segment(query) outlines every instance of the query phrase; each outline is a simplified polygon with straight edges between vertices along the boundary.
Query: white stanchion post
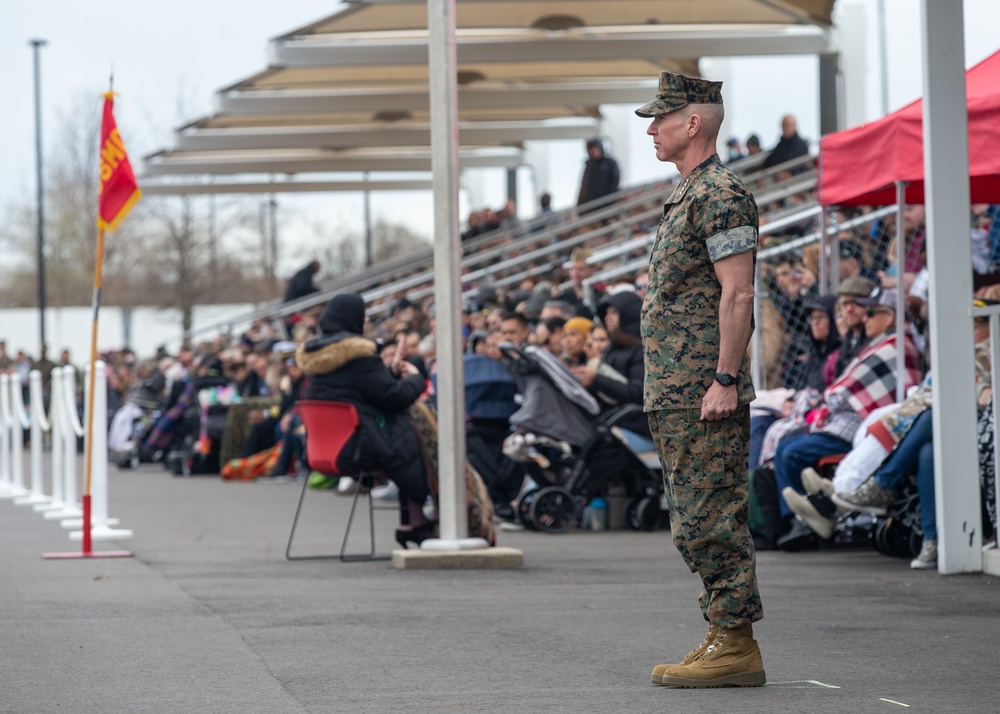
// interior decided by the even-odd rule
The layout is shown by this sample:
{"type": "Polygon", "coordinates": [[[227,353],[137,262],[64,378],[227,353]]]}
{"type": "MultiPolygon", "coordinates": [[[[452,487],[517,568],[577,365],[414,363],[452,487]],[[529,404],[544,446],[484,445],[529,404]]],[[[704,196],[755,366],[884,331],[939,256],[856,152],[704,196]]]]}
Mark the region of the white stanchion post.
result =
{"type": "Polygon", "coordinates": [[[15,494],[15,504],[20,504],[29,493],[24,480],[24,430],[30,425],[25,410],[21,390],[22,386],[20,376],[16,372],[10,375],[9,383],[10,405],[10,442],[12,487],[15,494]]]}
{"type": "MultiPolygon", "coordinates": [[[[96,540],[118,540],[131,538],[134,531],[127,529],[114,529],[109,526],[118,523],[117,519],[108,519],[108,463],[107,440],[107,379],[104,361],[95,361],[94,394],[88,394],[88,400],[93,399],[93,424],[90,449],[92,474],[91,492],[91,539],[96,540]]],[[[75,527],[82,529],[70,532],[70,540],[75,541],[83,540],[82,520],[75,527]]]]}
{"type": "MultiPolygon", "coordinates": [[[[51,441],[51,477],[52,495],[48,503],[37,504],[33,508],[37,511],[45,512],[62,510],[65,506],[64,493],[64,479],[62,434],[64,430],[61,416],[62,406],[62,370],[56,367],[51,373],[49,416],[51,441]]],[[[32,401],[44,405],[40,379],[38,392],[32,392],[32,401]]]]}
{"type": "MultiPolygon", "coordinates": [[[[28,505],[47,504],[51,501],[51,497],[47,496],[44,491],[43,464],[44,443],[45,433],[50,431],[50,425],[46,417],[41,385],[41,375],[38,370],[34,370],[29,373],[30,413],[30,452],[31,486],[30,495],[16,500],[15,503],[28,505]]],[[[23,399],[20,405],[23,411],[23,399]]]]}
{"type": "Polygon", "coordinates": [[[15,493],[11,476],[10,439],[10,431],[9,426],[11,419],[9,397],[9,374],[1,374],[0,379],[0,499],[11,499],[22,494],[15,493]]]}
{"type": "Polygon", "coordinates": [[[77,451],[76,446],[77,438],[82,435],[83,430],[77,415],[75,395],[75,369],[68,366],[53,371],[61,369],[62,373],[60,414],[63,430],[63,508],[59,510],[47,511],[43,517],[49,520],[59,520],[69,518],[78,518],[82,516],[82,509],[78,498],[77,475],[77,451]]]}

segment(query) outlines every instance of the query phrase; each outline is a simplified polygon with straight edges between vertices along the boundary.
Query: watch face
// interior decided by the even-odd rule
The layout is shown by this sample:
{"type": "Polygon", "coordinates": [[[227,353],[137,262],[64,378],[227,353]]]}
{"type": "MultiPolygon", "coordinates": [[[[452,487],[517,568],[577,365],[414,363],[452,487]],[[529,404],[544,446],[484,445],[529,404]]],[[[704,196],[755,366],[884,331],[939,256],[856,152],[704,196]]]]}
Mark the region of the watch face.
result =
{"type": "Polygon", "coordinates": [[[727,387],[735,385],[737,380],[734,376],[727,373],[716,373],[715,378],[720,384],[727,387]]]}

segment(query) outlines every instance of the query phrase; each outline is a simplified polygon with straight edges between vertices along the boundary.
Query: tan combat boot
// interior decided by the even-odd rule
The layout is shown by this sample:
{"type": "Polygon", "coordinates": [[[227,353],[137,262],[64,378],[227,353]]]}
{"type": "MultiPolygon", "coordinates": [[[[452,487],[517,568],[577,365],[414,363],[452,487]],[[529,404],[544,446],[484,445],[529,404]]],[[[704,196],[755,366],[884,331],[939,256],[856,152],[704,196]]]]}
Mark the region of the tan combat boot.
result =
{"type": "Polygon", "coordinates": [[[719,626],[711,623],[707,634],[703,642],[686,655],[682,661],[678,664],[664,664],[658,665],[653,669],[651,679],[653,684],[662,684],[662,677],[665,671],[670,668],[680,666],[687,665],[699,658],[705,651],[716,639],[720,631],[719,626]]]}
{"type": "Polygon", "coordinates": [[[689,663],[667,668],[661,675],[660,685],[685,688],[704,688],[738,686],[762,686],[766,681],[761,654],[749,624],[741,627],[721,630],[715,640],[700,657],[689,663]]]}

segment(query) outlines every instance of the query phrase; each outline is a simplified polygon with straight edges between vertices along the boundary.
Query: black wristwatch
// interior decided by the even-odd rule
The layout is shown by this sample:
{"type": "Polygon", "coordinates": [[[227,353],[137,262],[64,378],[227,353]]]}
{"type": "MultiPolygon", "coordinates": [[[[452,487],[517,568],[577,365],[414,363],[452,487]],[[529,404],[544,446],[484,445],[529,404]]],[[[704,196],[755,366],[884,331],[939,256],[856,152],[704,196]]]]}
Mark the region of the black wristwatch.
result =
{"type": "Polygon", "coordinates": [[[729,387],[734,386],[738,383],[736,377],[726,372],[716,372],[713,379],[725,387],[729,387]]]}

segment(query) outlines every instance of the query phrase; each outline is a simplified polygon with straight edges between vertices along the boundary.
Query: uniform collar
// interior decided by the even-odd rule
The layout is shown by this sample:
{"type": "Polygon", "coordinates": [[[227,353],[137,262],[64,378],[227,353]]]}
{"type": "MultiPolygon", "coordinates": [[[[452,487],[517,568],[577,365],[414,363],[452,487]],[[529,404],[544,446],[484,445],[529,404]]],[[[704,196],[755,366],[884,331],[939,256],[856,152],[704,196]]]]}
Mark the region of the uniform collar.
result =
{"type": "Polygon", "coordinates": [[[721,163],[717,154],[714,154],[706,159],[693,169],[684,180],[677,185],[666,202],[667,205],[674,204],[681,202],[691,184],[711,165],[721,163]]]}

